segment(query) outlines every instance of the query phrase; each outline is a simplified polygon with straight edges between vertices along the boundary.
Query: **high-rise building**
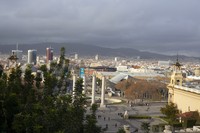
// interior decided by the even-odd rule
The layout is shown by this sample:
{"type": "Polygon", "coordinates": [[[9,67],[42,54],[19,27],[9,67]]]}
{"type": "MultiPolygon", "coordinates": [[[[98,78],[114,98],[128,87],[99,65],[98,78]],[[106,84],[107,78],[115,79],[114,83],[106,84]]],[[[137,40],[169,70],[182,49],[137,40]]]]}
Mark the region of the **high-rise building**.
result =
{"type": "Polygon", "coordinates": [[[118,61],[118,57],[116,57],[114,59],[116,63],[118,61]]]}
{"type": "Polygon", "coordinates": [[[20,50],[12,50],[12,55],[16,55],[18,61],[21,61],[22,59],[22,52],[24,51],[20,50]]]}
{"type": "Polygon", "coordinates": [[[75,54],[75,58],[77,61],[78,57],[78,54],[75,54]]]}
{"type": "Polygon", "coordinates": [[[51,48],[46,48],[46,63],[50,63],[48,62],[53,60],[53,48],[49,47],[51,48]]]}
{"type": "Polygon", "coordinates": [[[99,58],[99,56],[98,53],[95,57],[95,61],[96,59],[98,62],[99,58]]]}
{"type": "Polygon", "coordinates": [[[17,57],[17,61],[22,61],[22,53],[23,51],[22,50],[18,50],[18,42],[16,45],[16,50],[12,50],[12,55],[16,56],[17,57]]]}
{"type": "Polygon", "coordinates": [[[28,50],[28,62],[26,63],[30,64],[34,64],[34,66],[37,62],[36,58],[37,60],[37,50],[33,49],[34,50],[28,50]]]}

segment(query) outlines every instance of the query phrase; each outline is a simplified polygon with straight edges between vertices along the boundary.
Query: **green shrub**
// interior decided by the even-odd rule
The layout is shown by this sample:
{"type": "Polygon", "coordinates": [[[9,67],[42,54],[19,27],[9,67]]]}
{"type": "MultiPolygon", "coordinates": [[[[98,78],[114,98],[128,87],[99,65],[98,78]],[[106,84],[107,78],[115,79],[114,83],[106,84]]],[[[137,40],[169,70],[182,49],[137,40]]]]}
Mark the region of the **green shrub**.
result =
{"type": "Polygon", "coordinates": [[[151,117],[149,116],[145,116],[133,115],[129,115],[129,119],[151,119],[151,117]]]}
{"type": "Polygon", "coordinates": [[[182,127],[182,123],[173,123],[173,127],[182,127]]]}
{"type": "Polygon", "coordinates": [[[196,124],[196,120],[185,120],[185,122],[183,122],[183,126],[186,128],[190,128],[194,126],[196,124]]]}
{"type": "Polygon", "coordinates": [[[151,127],[151,131],[154,132],[158,132],[158,133],[162,132],[165,128],[165,125],[167,124],[159,124],[157,125],[152,125],[151,127]]]}

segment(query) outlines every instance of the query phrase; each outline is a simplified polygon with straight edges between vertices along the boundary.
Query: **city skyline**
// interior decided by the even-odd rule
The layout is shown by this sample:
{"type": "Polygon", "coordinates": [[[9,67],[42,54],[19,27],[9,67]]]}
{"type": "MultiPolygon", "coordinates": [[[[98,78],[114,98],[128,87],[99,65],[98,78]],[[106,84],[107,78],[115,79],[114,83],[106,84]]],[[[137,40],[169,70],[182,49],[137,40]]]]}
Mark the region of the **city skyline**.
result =
{"type": "Polygon", "coordinates": [[[17,43],[54,42],[71,42],[102,46],[105,47],[122,47],[135,48],[141,50],[145,50],[160,53],[168,54],[180,52],[182,54],[193,56],[200,56],[199,51],[198,53],[200,38],[200,25],[198,15],[199,10],[198,6],[200,2],[196,0],[191,1],[185,0],[166,1],[166,0],[159,1],[153,0],[148,1],[142,0],[139,1],[135,0],[119,1],[121,0],[104,0],[100,1],[94,0],[87,0],[83,2],[80,0],[75,1],[67,0],[48,1],[44,0],[42,2],[38,0],[34,1],[26,0],[11,1],[0,1],[0,20],[1,18],[0,26],[1,30],[0,35],[0,44],[17,43]]]}

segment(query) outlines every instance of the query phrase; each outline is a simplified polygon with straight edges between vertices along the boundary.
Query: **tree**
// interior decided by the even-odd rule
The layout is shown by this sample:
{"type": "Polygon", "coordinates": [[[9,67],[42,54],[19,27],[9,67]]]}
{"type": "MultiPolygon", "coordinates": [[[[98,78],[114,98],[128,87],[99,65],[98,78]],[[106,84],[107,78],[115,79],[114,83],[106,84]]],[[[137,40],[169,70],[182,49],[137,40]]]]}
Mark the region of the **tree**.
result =
{"type": "Polygon", "coordinates": [[[96,104],[93,104],[90,110],[92,111],[92,114],[91,115],[87,115],[86,118],[86,123],[84,128],[84,132],[87,133],[100,133],[101,131],[101,127],[100,127],[96,125],[97,123],[96,116],[96,112],[97,108],[98,108],[96,104]]]}
{"type": "Polygon", "coordinates": [[[79,129],[74,129],[74,132],[80,133],[83,132],[84,128],[83,121],[84,123],[84,114],[86,110],[84,106],[85,104],[86,106],[86,100],[85,95],[82,94],[83,86],[83,80],[81,79],[77,79],[76,83],[75,84],[75,91],[73,95],[73,108],[72,106],[73,110],[72,114],[73,116],[73,120],[74,126],[75,124],[78,128],[79,126],[79,129]]]}
{"type": "Polygon", "coordinates": [[[12,93],[8,95],[5,100],[4,103],[3,107],[4,107],[5,112],[6,128],[7,132],[13,132],[13,129],[12,124],[14,120],[14,116],[20,112],[20,104],[18,98],[18,96],[14,93],[12,93]]]}
{"type": "Polygon", "coordinates": [[[3,67],[0,63],[0,78],[2,76],[3,72],[3,67]]]}
{"type": "Polygon", "coordinates": [[[177,107],[174,103],[171,103],[167,104],[164,108],[163,106],[160,110],[162,114],[166,115],[166,116],[169,120],[169,124],[173,124],[176,120],[177,116],[179,113],[179,111],[177,107]]]}
{"type": "Polygon", "coordinates": [[[2,76],[2,78],[0,78],[0,96],[2,96],[2,98],[5,94],[7,86],[7,77],[3,78],[4,77],[4,73],[2,76]]]}
{"type": "Polygon", "coordinates": [[[19,112],[20,112],[21,107],[20,106],[20,101],[21,101],[19,96],[21,93],[22,88],[21,77],[21,72],[22,74],[20,67],[16,66],[18,67],[11,69],[9,76],[8,78],[4,71],[2,77],[0,77],[0,115],[0,132],[13,132],[13,128],[12,125],[14,118],[15,115],[19,112]]]}
{"type": "Polygon", "coordinates": [[[29,99],[29,102],[35,99],[32,97],[36,96],[33,94],[29,94],[34,91],[31,90],[33,89],[34,75],[32,73],[31,66],[27,66],[26,71],[25,69],[24,80],[24,86],[22,92],[22,97],[24,98],[23,101],[23,102],[27,104],[28,101],[26,100],[29,99]]]}
{"type": "Polygon", "coordinates": [[[167,92],[167,88],[166,87],[162,82],[158,81],[155,81],[153,82],[146,80],[133,79],[135,78],[131,79],[130,79],[119,82],[115,87],[120,90],[125,91],[125,97],[131,100],[139,99],[144,100],[142,99],[150,100],[148,99],[156,100],[160,100],[163,95],[163,92],[167,92]]]}
{"type": "Polygon", "coordinates": [[[63,47],[61,47],[60,52],[60,60],[58,66],[61,67],[62,67],[63,64],[65,59],[65,48],[63,47]]]}
{"type": "Polygon", "coordinates": [[[63,46],[60,50],[60,56],[59,60],[60,59],[58,64],[56,66],[55,73],[57,76],[58,81],[57,85],[58,89],[58,92],[63,93],[65,93],[66,92],[66,88],[68,84],[67,81],[68,81],[67,78],[69,78],[69,74],[68,70],[69,64],[69,60],[65,58],[65,49],[63,46]]]}
{"type": "Polygon", "coordinates": [[[22,90],[22,86],[21,77],[22,72],[20,67],[15,67],[17,68],[13,68],[11,71],[11,72],[8,77],[8,88],[6,89],[7,91],[7,93],[13,93],[11,92],[18,94],[22,92],[21,88],[22,90]]]}
{"type": "Polygon", "coordinates": [[[149,133],[150,129],[149,130],[150,124],[151,123],[146,122],[142,122],[141,126],[141,130],[145,131],[143,132],[145,133],[149,133]]]}
{"type": "Polygon", "coordinates": [[[100,78],[96,78],[97,85],[100,87],[102,83],[102,80],[100,78]]]}
{"type": "Polygon", "coordinates": [[[57,81],[56,77],[49,73],[47,73],[44,78],[45,79],[44,82],[44,87],[43,94],[44,92],[44,97],[48,96],[53,95],[53,93],[57,83],[57,81]]]}
{"type": "Polygon", "coordinates": [[[6,85],[7,78],[3,78],[4,73],[3,73],[1,78],[0,76],[0,132],[5,132],[6,128],[6,122],[5,109],[4,105],[6,104],[4,104],[5,98],[5,94],[7,87],[7,83],[6,85]]]}
{"type": "Polygon", "coordinates": [[[39,69],[43,72],[43,75],[46,76],[47,72],[48,72],[47,67],[46,65],[42,65],[42,67],[41,65],[39,69]]]}
{"type": "Polygon", "coordinates": [[[41,85],[42,78],[41,77],[41,73],[37,72],[36,74],[35,81],[35,86],[38,88],[36,89],[40,89],[41,85]]]}
{"type": "Polygon", "coordinates": [[[40,82],[42,81],[40,73],[36,74],[36,78],[32,74],[31,68],[29,65],[25,71],[24,77],[21,76],[22,72],[20,66],[13,68],[8,76],[3,72],[0,78],[0,132],[6,132],[23,133],[27,132],[34,133],[34,132],[38,133],[42,132],[73,133],[86,133],[91,132],[100,133],[100,127],[96,126],[97,121],[96,118],[96,114],[97,106],[91,106],[91,114],[86,116],[86,107],[85,109],[86,101],[86,97],[82,93],[83,87],[83,83],[82,79],[78,79],[76,83],[74,97],[70,94],[55,93],[55,89],[59,86],[63,88],[67,85],[67,81],[70,73],[68,72],[69,60],[63,58],[65,53],[62,48],[61,57],[64,59],[60,69],[56,65],[58,64],[52,64],[56,67],[52,71],[47,69],[46,65],[41,66],[40,69],[44,74],[44,81],[41,86],[40,82]],[[90,126],[92,130],[88,130],[90,126]],[[41,96],[38,99],[38,94],[41,96]],[[61,80],[58,79],[61,77],[61,80]]]}
{"type": "Polygon", "coordinates": [[[118,133],[126,133],[124,129],[123,128],[119,128],[117,132],[118,133]]]}

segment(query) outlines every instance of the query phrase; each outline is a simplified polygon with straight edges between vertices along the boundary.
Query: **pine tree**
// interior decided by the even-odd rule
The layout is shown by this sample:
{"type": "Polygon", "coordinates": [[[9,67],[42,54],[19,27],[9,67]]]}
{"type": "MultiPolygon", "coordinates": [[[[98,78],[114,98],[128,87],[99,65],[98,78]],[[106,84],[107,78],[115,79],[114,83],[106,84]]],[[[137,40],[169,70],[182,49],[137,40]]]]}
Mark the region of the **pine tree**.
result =
{"type": "Polygon", "coordinates": [[[92,114],[86,116],[86,124],[84,126],[84,132],[87,133],[100,133],[101,131],[101,127],[97,126],[96,123],[97,125],[96,114],[97,108],[98,108],[96,104],[93,104],[90,110],[92,111],[92,114]]]}
{"type": "Polygon", "coordinates": [[[41,87],[41,83],[42,79],[41,76],[42,76],[40,72],[37,72],[36,74],[35,81],[35,85],[37,88],[38,89],[42,88],[41,87]]]}
{"type": "Polygon", "coordinates": [[[169,124],[173,124],[174,121],[175,123],[178,113],[179,115],[179,111],[177,107],[174,103],[171,103],[167,104],[164,108],[163,106],[160,110],[162,114],[166,115],[169,120],[169,124]]]}
{"type": "Polygon", "coordinates": [[[145,133],[149,133],[150,128],[149,130],[150,124],[151,123],[146,122],[142,122],[141,126],[141,130],[145,131],[143,132],[145,133]]]}

